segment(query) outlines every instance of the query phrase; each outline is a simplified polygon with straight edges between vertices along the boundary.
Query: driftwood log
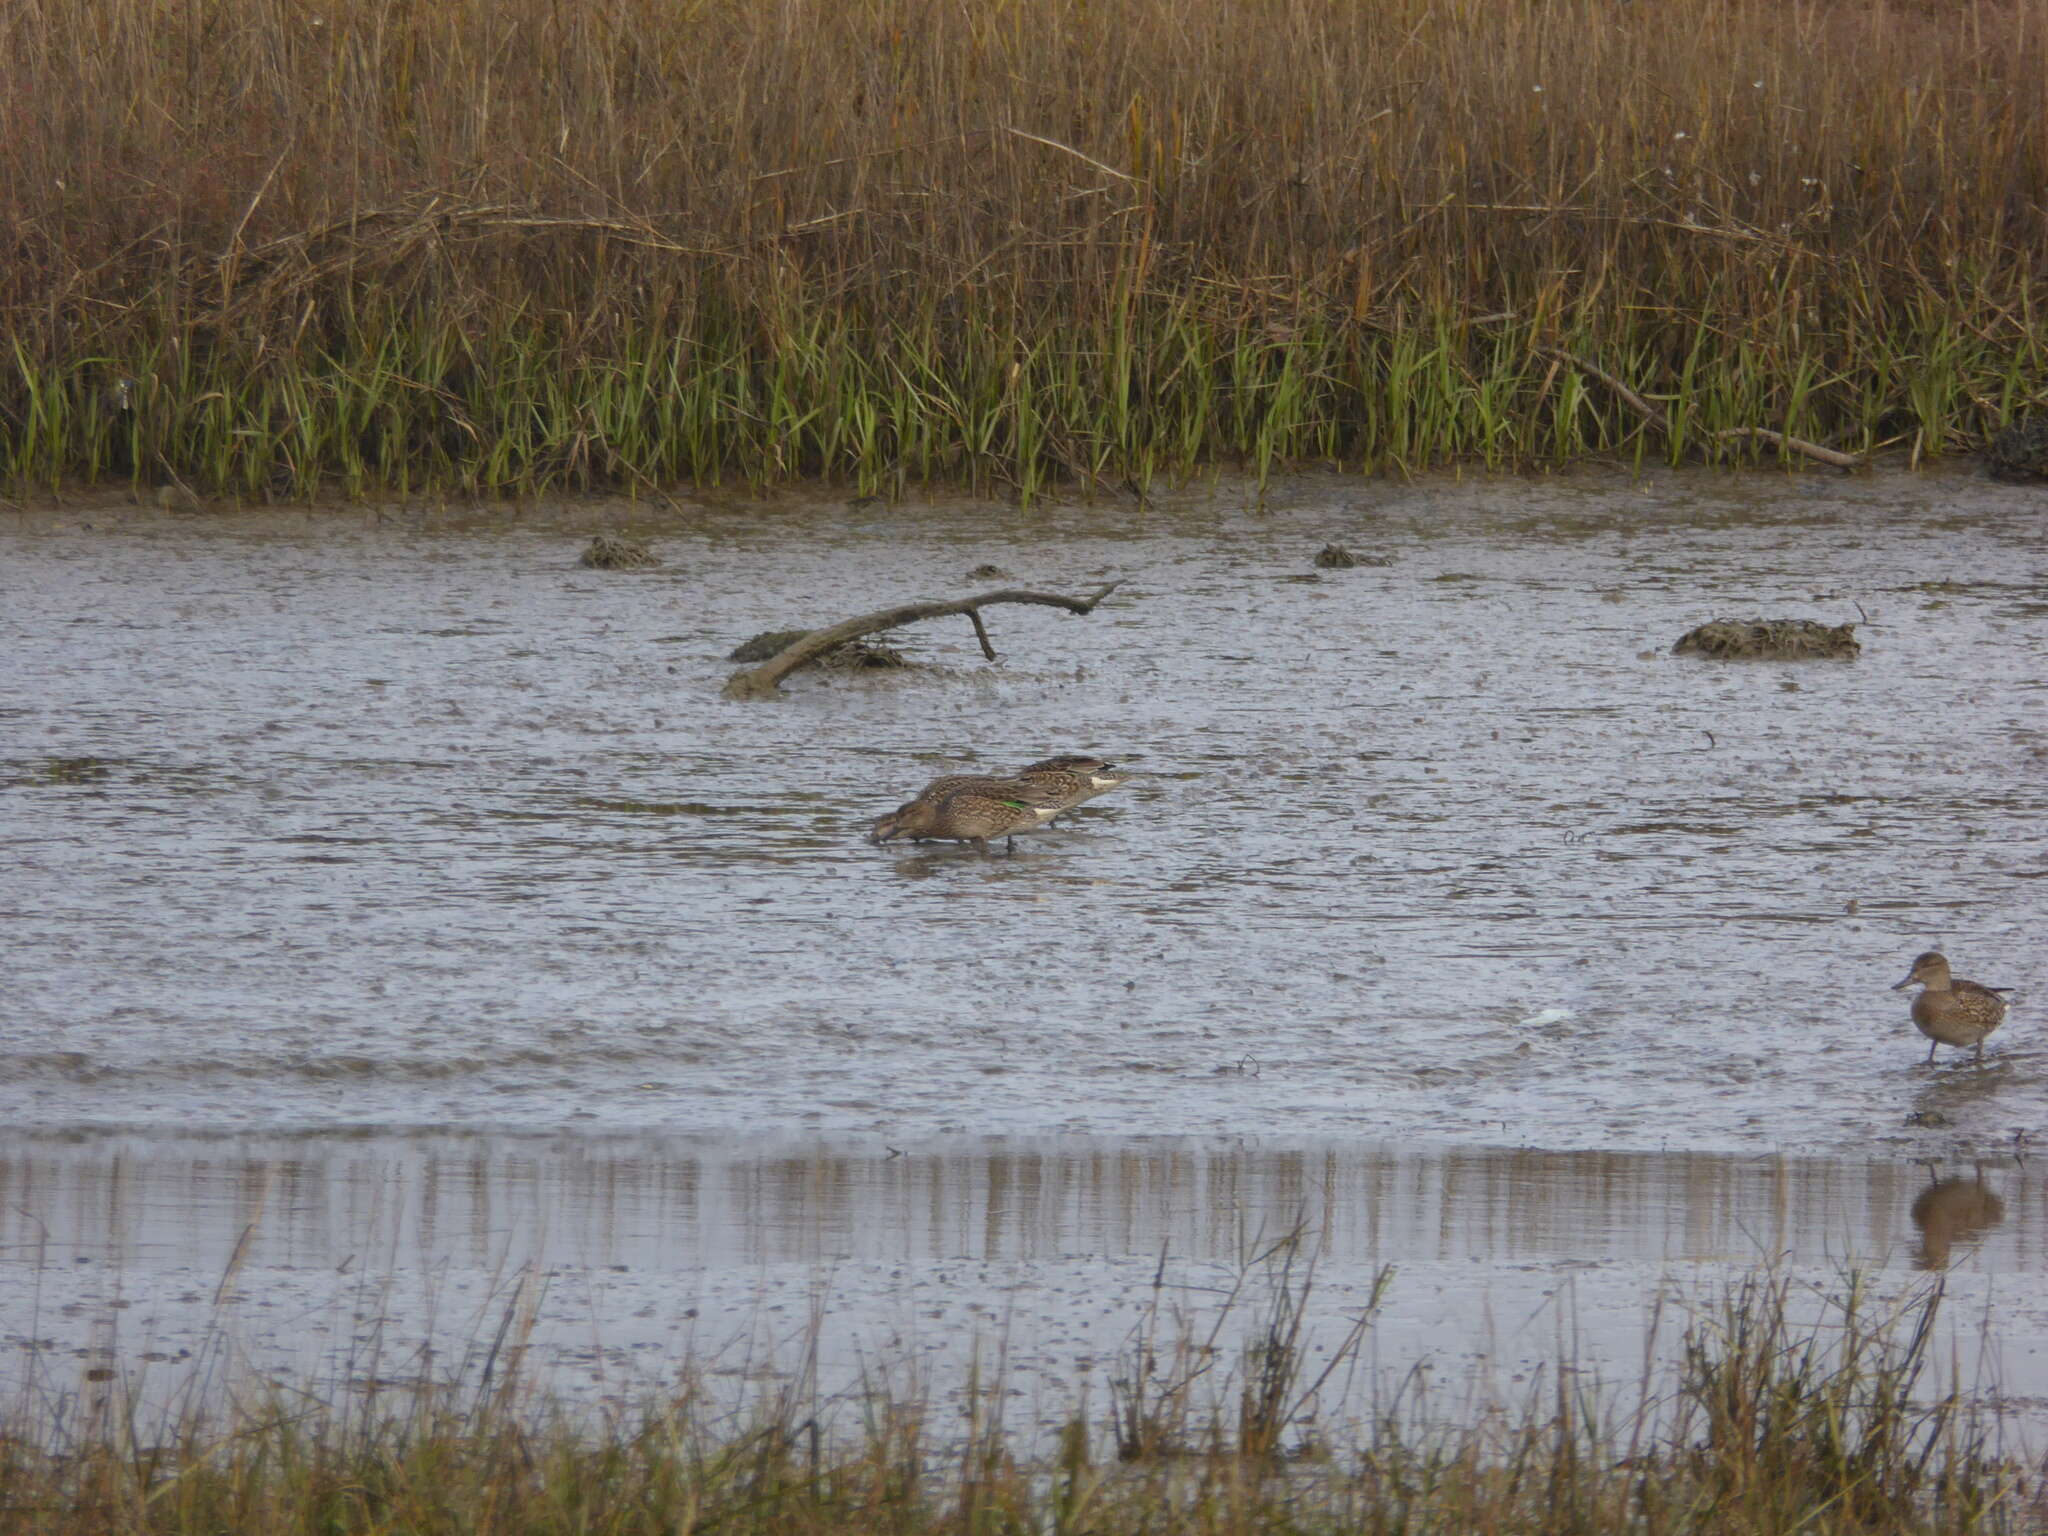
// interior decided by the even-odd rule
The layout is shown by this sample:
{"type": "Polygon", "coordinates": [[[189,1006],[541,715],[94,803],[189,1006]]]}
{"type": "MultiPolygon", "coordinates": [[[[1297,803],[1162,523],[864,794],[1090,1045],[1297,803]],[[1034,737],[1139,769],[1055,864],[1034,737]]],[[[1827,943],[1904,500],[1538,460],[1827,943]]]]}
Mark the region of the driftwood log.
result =
{"type": "Polygon", "coordinates": [[[1021,589],[1004,589],[954,601],[910,603],[864,615],[806,633],[775,656],[757,666],[734,672],[721,690],[727,699],[762,699],[776,696],[783,677],[841,644],[866,635],[933,618],[960,615],[969,617],[985,657],[993,662],[997,657],[979,610],[1001,602],[1049,606],[1086,616],[1122,582],[1108,583],[1088,597],[1078,598],[1021,589]]]}

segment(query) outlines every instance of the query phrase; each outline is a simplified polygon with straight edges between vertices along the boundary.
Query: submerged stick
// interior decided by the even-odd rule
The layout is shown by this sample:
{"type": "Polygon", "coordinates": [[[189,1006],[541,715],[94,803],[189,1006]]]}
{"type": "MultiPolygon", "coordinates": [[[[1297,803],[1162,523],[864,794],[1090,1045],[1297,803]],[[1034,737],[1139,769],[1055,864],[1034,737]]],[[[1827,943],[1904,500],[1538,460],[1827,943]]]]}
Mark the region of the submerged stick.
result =
{"type": "Polygon", "coordinates": [[[877,632],[936,617],[968,615],[985,656],[993,662],[997,658],[979,609],[998,603],[1018,603],[1054,607],[1085,616],[1122,583],[1115,580],[1084,599],[1021,589],[1003,589],[955,601],[911,603],[867,614],[824,628],[811,630],[766,662],[731,674],[724,686],[723,697],[730,699],[757,699],[775,697],[782,677],[844,643],[877,632]]]}

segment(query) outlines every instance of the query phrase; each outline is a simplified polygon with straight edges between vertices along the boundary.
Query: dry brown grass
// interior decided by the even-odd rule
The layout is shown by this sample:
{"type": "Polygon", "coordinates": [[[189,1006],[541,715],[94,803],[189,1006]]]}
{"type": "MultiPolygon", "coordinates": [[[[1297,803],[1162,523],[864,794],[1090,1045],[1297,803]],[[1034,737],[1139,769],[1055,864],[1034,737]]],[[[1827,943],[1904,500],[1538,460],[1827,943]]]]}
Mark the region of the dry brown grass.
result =
{"type": "Polygon", "coordinates": [[[1258,1325],[1233,1363],[1211,1329],[1177,1330],[1163,1313],[1138,1332],[1117,1372],[1150,1374],[1136,1441],[1129,1395],[1104,1427],[1077,1403],[1055,1448],[1035,1454],[1004,1428],[1004,1402],[1019,1390],[999,1375],[973,1385],[965,1412],[878,1396],[834,1403],[780,1382],[739,1416],[708,1413],[686,1368],[679,1393],[633,1417],[567,1420],[519,1391],[513,1374],[463,1391],[283,1389],[227,1412],[134,1413],[116,1383],[0,1407],[0,1536],[658,1536],[717,1531],[743,1536],[1036,1536],[1040,1533],[1379,1536],[2030,1536],[2046,1514],[2033,1473],[2003,1446],[1997,1413],[1930,1382],[1940,1288],[1881,1306],[1853,1275],[1821,1302],[1766,1274],[1741,1283],[1687,1327],[1675,1374],[1656,1369],[1626,1392],[1603,1391],[1578,1369],[1544,1370],[1523,1404],[1464,1405],[1465,1422],[1445,1422],[1413,1384],[1342,1427],[1316,1413],[1323,1386],[1362,1349],[1370,1314],[1331,1350],[1320,1380],[1305,1374],[1313,1343],[1297,1328],[1309,1275],[1282,1262],[1258,1306],[1258,1325]]]}
{"type": "Polygon", "coordinates": [[[16,346],[0,389],[0,473],[41,480],[109,473],[254,491],[435,480],[495,486],[833,472],[876,486],[931,475],[1016,481],[1185,469],[1204,460],[1517,461],[1622,447],[1678,458],[1727,426],[1769,426],[1858,449],[1898,439],[1930,452],[1976,438],[2043,392],[2048,370],[2036,323],[2048,237],[2048,12],[2024,0],[1928,5],[1685,0],[582,0],[17,0],[0,22],[0,303],[16,346]],[[1670,431],[1652,428],[1543,346],[1599,360],[1670,409],[1670,431]]]}

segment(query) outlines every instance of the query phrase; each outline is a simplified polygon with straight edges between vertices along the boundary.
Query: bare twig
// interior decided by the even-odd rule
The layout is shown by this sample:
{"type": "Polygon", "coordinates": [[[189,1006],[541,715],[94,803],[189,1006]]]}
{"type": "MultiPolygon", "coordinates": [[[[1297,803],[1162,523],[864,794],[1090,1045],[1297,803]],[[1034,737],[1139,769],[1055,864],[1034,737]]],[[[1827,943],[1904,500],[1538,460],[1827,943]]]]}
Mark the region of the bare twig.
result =
{"type": "MultiPolygon", "coordinates": [[[[994,130],[984,128],[894,145],[875,150],[761,172],[745,178],[747,184],[805,174],[811,174],[830,169],[944,145],[968,143],[991,134],[994,130]]],[[[731,178],[713,185],[730,186],[738,183],[731,178]]]]}
{"type": "Polygon", "coordinates": [[[280,152],[244,209],[220,260],[222,280],[222,304],[226,304],[234,286],[235,274],[243,234],[255,212],[288,156],[292,146],[288,143],[287,148],[280,152]]]}
{"type": "MultiPolygon", "coordinates": [[[[1560,349],[1538,344],[1532,349],[1540,356],[1569,365],[1605,383],[1627,407],[1668,436],[1673,430],[1667,414],[1630,388],[1618,377],[1597,365],[1560,349]]],[[[1849,454],[1785,434],[1757,427],[1737,427],[1714,432],[1710,435],[1715,443],[1747,438],[1756,438],[1845,470],[1862,468],[1867,461],[1866,456],[1849,454]]]]}
{"type": "Polygon", "coordinates": [[[1653,215],[1620,213],[1566,205],[1544,204],[1487,204],[1462,204],[1463,211],[1572,217],[1615,223],[1625,223],[1673,229],[1688,233],[1771,246],[1781,250],[1810,254],[1801,246],[1783,237],[1740,225],[1714,225],[1653,215]]]}
{"type": "MultiPolygon", "coordinates": [[[[728,243],[692,244],[675,238],[647,220],[548,215],[522,205],[449,202],[438,194],[395,207],[362,210],[306,231],[280,236],[250,248],[241,245],[241,235],[269,183],[268,178],[252,199],[226,250],[213,262],[220,276],[220,300],[201,323],[221,325],[257,306],[275,304],[342,271],[369,266],[392,266],[433,242],[498,234],[573,233],[600,235],[617,242],[676,255],[712,257],[733,255],[741,248],[728,243]]],[[[783,239],[863,215],[865,209],[849,208],[790,225],[757,238],[753,243],[783,239]]]]}
{"type": "Polygon", "coordinates": [[[978,610],[997,603],[1017,603],[1054,607],[1085,616],[1122,583],[1110,582],[1085,599],[1021,589],[1003,589],[955,601],[910,603],[856,617],[831,626],[810,631],[768,661],[731,674],[722,691],[727,699],[760,699],[776,696],[781,678],[845,642],[877,632],[936,617],[967,615],[973,624],[985,656],[992,661],[997,657],[978,610]]]}
{"type": "Polygon", "coordinates": [[[1616,376],[1595,364],[1558,349],[1538,344],[1533,350],[1540,356],[1572,366],[1604,383],[1633,411],[1668,434],[1672,428],[1667,415],[1630,388],[1616,376]]]}
{"type": "Polygon", "coordinates": [[[1013,135],[1063,152],[1104,173],[1117,178],[1129,184],[1136,184],[1138,179],[1053,139],[1034,134],[1012,126],[1007,126],[1007,131],[1013,135]]]}
{"type": "Polygon", "coordinates": [[[967,615],[971,621],[985,658],[993,663],[997,659],[997,654],[994,649],[983,620],[978,610],[969,610],[967,615]]]}
{"type": "Polygon", "coordinates": [[[1746,437],[1754,437],[1846,470],[1863,467],[1866,461],[1864,456],[1846,453],[1763,428],[1747,427],[1727,429],[1713,434],[1717,442],[1746,437]]]}

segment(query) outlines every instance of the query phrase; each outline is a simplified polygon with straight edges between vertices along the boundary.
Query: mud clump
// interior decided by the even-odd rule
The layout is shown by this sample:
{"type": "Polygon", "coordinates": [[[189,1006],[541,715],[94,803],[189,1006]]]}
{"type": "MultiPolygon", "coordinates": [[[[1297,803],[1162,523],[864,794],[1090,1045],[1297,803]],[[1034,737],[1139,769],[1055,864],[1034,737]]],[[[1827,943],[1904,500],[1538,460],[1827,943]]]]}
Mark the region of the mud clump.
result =
{"type": "MultiPolygon", "coordinates": [[[[816,658],[810,665],[845,670],[900,668],[911,664],[906,654],[891,647],[856,641],[844,643],[816,658]]],[[[770,660],[812,631],[803,629],[763,631],[728,653],[727,661],[754,665],[770,660]]]]}
{"type": "Polygon", "coordinates": [[[642,569],[660,566],[662,562],[645,542],[610,533],[599,533],[581,555],[578,564],[588,568],[608,570],[642,569]]]}
{"type": "Polygon", "coordinates": [[[87,783],[100,781],[109,778],[113,765],[109,759],[91,756],[61,757],[48,758],[41,766],[41,777],[50,783],[87,783]]]}
{"type": "Polygon", "coordinates": [[[1998,432],[1984,450],[1988,473],[1996,480],[2017,483],[2048,481],[2048,415],[2018,418],[1998,432]]]}
{"type": "Polygon", "coordinates": [[[1854,624],[1827,626],[1814,621],[1787,619],[1761,619],[1753,620],[1717,620],[1695,627],[1673,645],[1674,654],[1733,660],[1849,660],[1859,656],[1861,647],[1854,635],[1854,624]]]}
{"type": "Polygon", "coordinates": [[[1389,555],[1359,555],[1340,544],[1328,543],[1313,557],[1312,565],[1318,569],[1350,569],[1360,567],[1386,567],[1394,564],[1394,557],[1389,555]]]}

